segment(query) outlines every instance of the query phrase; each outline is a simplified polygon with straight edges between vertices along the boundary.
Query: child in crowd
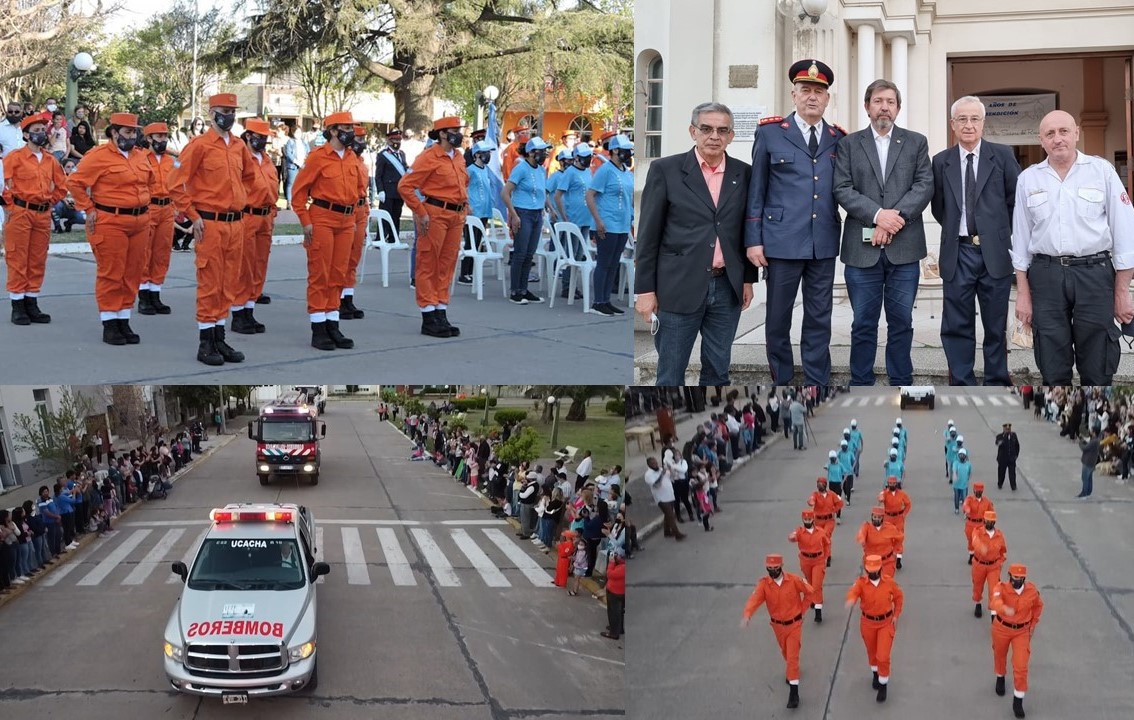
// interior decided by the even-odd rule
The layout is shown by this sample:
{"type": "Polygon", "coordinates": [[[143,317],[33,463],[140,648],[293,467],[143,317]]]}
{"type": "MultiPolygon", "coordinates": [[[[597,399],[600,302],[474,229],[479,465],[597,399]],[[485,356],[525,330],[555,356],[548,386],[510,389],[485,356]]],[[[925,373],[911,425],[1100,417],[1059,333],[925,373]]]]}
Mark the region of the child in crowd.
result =
{"type": "Polygon", "coordinates": [[[576,540],[574,555],[572,561],[572,573],[567,586],[569,595],[574,596],[578,595],[579,579],[586,574],[588,566],[587,545],[584,539],[580,538],[576,540]]]}

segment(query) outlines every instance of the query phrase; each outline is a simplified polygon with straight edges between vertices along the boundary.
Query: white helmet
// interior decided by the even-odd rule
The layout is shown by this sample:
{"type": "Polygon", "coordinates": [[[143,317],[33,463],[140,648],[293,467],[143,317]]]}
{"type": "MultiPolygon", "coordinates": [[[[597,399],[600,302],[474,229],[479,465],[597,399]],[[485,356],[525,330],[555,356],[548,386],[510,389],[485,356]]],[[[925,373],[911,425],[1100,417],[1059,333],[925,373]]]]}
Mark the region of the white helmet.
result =
{"type": "Polygon", "coordinates": [[[949,419],[947,425],[949,427],[954,427],[954,421],[951,419],[949,419]]]}
{"type": "Polygon", "coordinates": [[[840,443],[841,447],[848,447],[849,445],[848,441],[844,439],[840,443]]]}
{"type": "Polygon", "coordinates": [[[834,459],[836,459],[838,455],[836,451],[832,449],[829,453],[829,458],[834,459]]]}
{"type": "Polygon", "coordinates": [[[900,445],[900,441],[898,438],[894,437],[891,441],[891,445],[896,448],[900,445]]]}
{"type": "Polygon", "coordinates": [[[852,419],[850,423],[851,428],[857,428],[857,419],[852,419]]]}
{"type": "Polygon", "coordinates": [[[843,432],[844,435],[849,435],[850,433],[850,428],[848,427],[849,428],[844,428],[842,432],[843,432]]]}
{"type": "Polygon", "coordinates": [[[902,426],[902,420],[899,416],[896,420],[896,425],[900,426],[898,427],[902,426]]]}
{"type": "Polygon", "coordinates": [[[896,448],[891,448],[888,454],[892,457],[896,457],[898,452],[896,448]]]}
{"type": "Polygon", "coordinates": [[[900,428],[896,427],[894,427],[892,433],[895,437],[899,436],[901,431],[900,432],[900,428]]]}
{"type": "Polygon", "coordinates": [[[963,436],[958,435],[958,438],[957,436],[956,440],[958,444],[961,444],[965,441],[964,440],[963,436]]]}
{"type": "Polygon", "coordinates": [[[963,456],[967,457],[967,449],[961,447],[958,451],[959,456],[963,456]]]}

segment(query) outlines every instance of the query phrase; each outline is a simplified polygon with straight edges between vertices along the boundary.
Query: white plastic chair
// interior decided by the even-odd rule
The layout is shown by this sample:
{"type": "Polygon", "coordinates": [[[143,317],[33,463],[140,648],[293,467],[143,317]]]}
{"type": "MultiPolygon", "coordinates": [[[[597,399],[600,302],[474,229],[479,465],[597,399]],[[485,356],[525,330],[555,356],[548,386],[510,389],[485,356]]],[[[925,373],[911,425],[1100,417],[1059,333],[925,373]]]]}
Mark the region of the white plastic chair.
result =
{"type": "MultiPolygon", "coordinates": [[[[560,257],[553,242],[554,228],[549,214],[544,212],[544,230],[546,230],[546,237],[541,233],[537,249],[533,256],[536,268],[540,278],[547,283],[560,257]],[[549,241],[553,247],[548,248],[549,241]]],[[[555,289],[553,283],[545,288],[546,292],[550,293],[555,289]]]]}
{"type": "Polygon", "coordinates": [[[479,218],[470,215],[466,217],[462,240],[462,246],[458,255],[457,264],[458,269],[454,274],[450,290],[451,294],[455,286],[461,262],[464,258],[471,258],[473,262],[473,277],[472,290],[477,296],[478,301],[483,299],[484,273],[484,266],[486,262],[494,262],[496,274],[501,282],[503,296],[507,298],[507,283],[505,275],[502,270],[503,254],[491,249],[484,227],[479,218]],[[479,248],[471,242],[475,230],[479,231],[482,240],[479,248]]]}
{"type": "MultiPolygon", "coordinates": [[[[593,251],[588,241],[583,238],[580,228],[572,223],[556,223],[554,227],[553,241],[560,256],[553,273],[556,278],[562,269],[568,269],[570,275],[567,304],[573,306],[576,289],[580,283],[583,297],[584,313],[591,312],[591,301],[592,277],[597,264],[593,251]]],[[[557,292],[551,292],[549,307],[553,307],[557,292]]]]}
{"type": "Polygon", "coordinates": [[[624,295],[628,303],[632,295],[634,283],[634,242],[632,238],[628,237],[624,252],[620,260],[620,264],[622,271],[622,279],[621,288],[618,294],[624,295]]]}
{"type": "Polygon", "coordinates": [[[388,211],[377,209],[370,209],[368,223],[376,222],[375,232],[370,236],[370,240],[364,245],[363,254],[358,270],[358,281],[360,285],[363,281],[365,276],[365,263],[368,250],[372,247],[379,249],[381,254],[382,272],[382,282],[384,288],[389,286],[389,254],[396,250],[411,250],[410,245],[401,241],[397,226],[388,211]]]}

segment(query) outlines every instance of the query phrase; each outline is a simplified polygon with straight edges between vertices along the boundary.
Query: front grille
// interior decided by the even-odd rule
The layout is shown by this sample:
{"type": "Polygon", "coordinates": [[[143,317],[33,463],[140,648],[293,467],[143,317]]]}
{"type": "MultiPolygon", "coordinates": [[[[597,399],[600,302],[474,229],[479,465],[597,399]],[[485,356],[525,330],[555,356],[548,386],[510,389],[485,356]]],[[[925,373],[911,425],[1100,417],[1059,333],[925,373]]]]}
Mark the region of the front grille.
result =
{"type": "Polygon", "coordinates": [[[200,644],[190,644],[186,651],[186,667],[195,674],[206,675],[210,677],[243,676],[254,673],[258,676],[262,673],[272,674],[284,669],[287,665],[286,649],[281,645],[200,644]]]}

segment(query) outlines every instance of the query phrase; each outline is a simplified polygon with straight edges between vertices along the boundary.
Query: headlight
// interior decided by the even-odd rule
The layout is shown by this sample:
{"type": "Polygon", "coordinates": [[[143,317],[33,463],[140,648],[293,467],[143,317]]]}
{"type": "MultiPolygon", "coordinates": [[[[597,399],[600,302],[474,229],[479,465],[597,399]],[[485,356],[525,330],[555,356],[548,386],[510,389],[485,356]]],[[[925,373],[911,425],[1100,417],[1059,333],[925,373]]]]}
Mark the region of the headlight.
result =
{"type": "Polygon", "coordinates": [[[259,468],[260,472],[269,472],[271,468],[267,465],[260,465],[259,468]]]}
{"type": "Polygon", "coordinates": [[[297,661],[305,659],[311,656],[315,650],[315,642],[312,641],[290,649],[289,652],[290,661],[297,661]]]}
{"type": "Polygon", "coordinates": [[[176,661],[181,661],[183,656],[181,647],[165,641],[164,646],[164,653],[166,657],[176,661]]]}
{"type": "Polygon", "coordinates": [[[313,464],[307,464],[303,466],[304,473],[305,472],[313,472],[315,468],[313,464]]]}

